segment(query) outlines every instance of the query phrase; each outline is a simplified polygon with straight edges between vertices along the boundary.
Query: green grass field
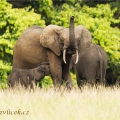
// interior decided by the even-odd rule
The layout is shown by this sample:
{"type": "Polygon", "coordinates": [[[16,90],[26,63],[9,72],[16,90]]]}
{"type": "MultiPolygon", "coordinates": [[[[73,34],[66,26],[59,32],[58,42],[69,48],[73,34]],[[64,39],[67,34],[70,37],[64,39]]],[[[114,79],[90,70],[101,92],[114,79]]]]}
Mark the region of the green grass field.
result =
{"type": "Polygon", "coordinates": [[[87,86],[85,86],[82,91],[76,88],[74,88],[70,91],[63,90],[65,89],[57,90],[55,91],[53,88],[43,89],[36,88],[34,91],[26,90],[22,88],[20,89],[13,89],[15,90],[10,89],[0,90],[0,120],[120,120],[120,88],[115,87],[111,89],[111,88],[100,87],[96,89],[97,88],[90,88],[87,86]]]}

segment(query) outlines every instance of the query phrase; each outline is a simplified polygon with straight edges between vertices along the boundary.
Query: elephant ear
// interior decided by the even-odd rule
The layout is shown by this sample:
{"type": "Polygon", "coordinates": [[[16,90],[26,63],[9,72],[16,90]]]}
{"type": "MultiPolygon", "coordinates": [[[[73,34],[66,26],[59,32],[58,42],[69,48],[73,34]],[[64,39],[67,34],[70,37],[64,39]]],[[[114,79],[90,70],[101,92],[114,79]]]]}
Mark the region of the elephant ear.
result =
{"type": "Polygon", "coordinates": [[[40,43],[45,47],[51,49],[58,57],[61,53],[60,48],[59,36],[58,31],[60,31],[64,28],[63,27],[55,25],[49,25],[45,28],[44,29],[40,35],[40,43]]]}
{"type": "Polygon", "coordinates": [[[81,52],[87,48],[91,46],[90,45],[92,42],[92,38],[90,33],[84,26],[80,25],[76,27],[75,30],[76,36],[77,38],[75,39],[79,40],[80,46],[79,50],[80,48],[80,52],[81,52]]]}

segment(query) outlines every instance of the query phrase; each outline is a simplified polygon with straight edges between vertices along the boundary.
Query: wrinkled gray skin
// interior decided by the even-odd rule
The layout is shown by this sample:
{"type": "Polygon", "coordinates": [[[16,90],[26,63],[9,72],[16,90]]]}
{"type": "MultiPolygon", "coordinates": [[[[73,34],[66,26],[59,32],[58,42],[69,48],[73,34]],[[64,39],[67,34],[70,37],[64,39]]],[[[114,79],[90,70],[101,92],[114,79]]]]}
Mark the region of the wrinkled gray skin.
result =
{"type": "Polygon", "coordinates": [[[72,87],[72,83],[70,73],[70,61],[72,57],[72,53],[73,55],[75,53],[77,48],[75,43],[74,36],[74,26],[71,25],[71,21],[70,23],[70,28],[65,28],[60,26],[54,25],[49,25],[43,29],[43,28],[37,26],[33,26],[24,31],[17,41],[14,47],[13,56],[13,65],[12,69],[14,70],[15,68],[24,69],[30,69],[36,67],[37,67],[37,65],[43,62],[49,62],[50,66],[51,75],[53,80],[54,86],[60,86],[62,82],[62,79],[66,82],[68,87],[72,87]],[[66,65],[63,60],[63,54],[65,49],[66,51],[65,57],[66,63],[66,65]]]}
{"type": "MultiPolygon", "coordinates": [[[[91,44],[90,46],[83,51],[81,53],[79,50],[79,56],[78,63],[76,64],[74,64],[75,58],[75,56],[72,57],[71,64],[71,68],[72,66],[74,67],[77,79],[77,83],[79,87],[81,87],[83,83],[87,82],[87,83],[91,85],[98,84],[105,84],[105,78],[107,66],[107,57],[106,53],[103,49],[103,48],[98,45],[94,44],[91,44]]],[[[80,45],[79,48],[81,47],[80,45]]]]}
{"type": "Polygon", "coordinates": [[[38,84],[36,83],[47,75],[51,74],[50,73],[49,64],[47,63],[43,63],[41,64],[37,67],[32,69],[20,69],[16,68],[13,70],[12,71],[9,76],[8,79],[8,86],[11,87],[15,87],[18,83],[27,88],[28,87],[30,86],[31,88],[35,87],[33,86],[38,84]]]}

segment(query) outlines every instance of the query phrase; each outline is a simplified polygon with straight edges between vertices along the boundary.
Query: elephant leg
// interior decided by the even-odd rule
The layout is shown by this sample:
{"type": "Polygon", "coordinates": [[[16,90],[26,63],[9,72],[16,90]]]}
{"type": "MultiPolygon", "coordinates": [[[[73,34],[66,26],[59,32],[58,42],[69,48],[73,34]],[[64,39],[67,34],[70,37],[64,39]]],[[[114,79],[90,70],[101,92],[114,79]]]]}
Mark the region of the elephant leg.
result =
{"type": "Polygon", "coordinates": [[[85,77],[89,86],[90,84],[92,86],[96,84],[96,71],[97,73],[96,69],[92,68],[94,69],[90,68],[86,68],[85,73],[86,73],[86,77],[85,77]]]}
{"type": "Polygon", "coordinates": [[[106,83],[105,75],[106,75],[107,63],[106,64],[104,60],[103,64],[102,75],[102,84],[105,85],[106,83]]]}
{"type": "Polygon", "coordinates": [[[79,86],[80,90],[83,85],[83,82],[84,80],[80,74],[78,74],[80,73],[76,71],[76,76],[78,88],[79,86]]]}
{"type": "Polygon", "coordinates": [[[63,71],[63,76],[62,77],[65,82],[68,89],[71,89],[73,85],[72,79],[70,74],[70,70],[67,77],[67,74],[65,75],[66,72],[64,72],[65,68],[63,71]]]}
{"type": "Polygon", "coordinates": [[[72,56],[71,54],[67,54],[66,59],[66,64],[63,64],[62,69],[63,67],[62,72],[62,77],[63,79],[66,83],[67,88],[71,89],[73,85],[72,80],[70,73],[70,63],[72,56]]]}
{"type": "Polygon", "coordinates": [[[62,65],[61,60],[62,62],[61,58],[62,60],[61,56],[57,56],[50,50],[48,50],[47,53],[49,62],[51,75],[53,80],[53,83],[55,87],[60,87],[62,83],[62,65]]]}
{"type": "Polygon", "coordinates": [[[31,81],[30,84],[30,88],[34,90],[35,88],[36,86],[37,88],[37,81],[35,79],[31,81]]]}

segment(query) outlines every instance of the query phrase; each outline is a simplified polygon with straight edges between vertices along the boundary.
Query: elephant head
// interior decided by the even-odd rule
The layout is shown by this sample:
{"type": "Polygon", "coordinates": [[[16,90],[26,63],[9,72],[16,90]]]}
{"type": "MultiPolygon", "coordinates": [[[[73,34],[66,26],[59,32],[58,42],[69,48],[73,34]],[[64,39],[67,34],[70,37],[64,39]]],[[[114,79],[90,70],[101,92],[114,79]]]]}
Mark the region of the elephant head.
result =
{"type": "Polygon", "coordinates": [[[48,48],[54,52],[58,57],[59,55],[60,57],[61,53],[63,53],[63,59],[66,64],[66,58],[65,60],[66,53],[69,54],[74,54],[76,50],[76,54],[77,52],[77,47],[75,41],[74,23],[74,19],[73,15],[70,19],[70,28],[65,28],[61,26],[53,25],[49,25],[45,28],[44,29],[41,34],[40,37],[40,42],[44,47],[48,48]]]}
{"type": "Polygon", "coordinates": [[[79,53],[82,53],[86,48],[90,47],[90,46],[92,39],[90,32],[82,25],[78,25],[80,26],[75,27],[75,39],[77,42],[76,41],[78,48],[79,46],[79,53]]]}
{"type": "Polygon", "coordinates": [[[50,74],[49,62],[48,64],[48,62],[44,62],[42,63],[37,67],[33,69],[33,74],[35,79],[38,80],[42,79],[43,77],[50,74]]]}

